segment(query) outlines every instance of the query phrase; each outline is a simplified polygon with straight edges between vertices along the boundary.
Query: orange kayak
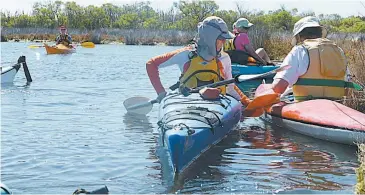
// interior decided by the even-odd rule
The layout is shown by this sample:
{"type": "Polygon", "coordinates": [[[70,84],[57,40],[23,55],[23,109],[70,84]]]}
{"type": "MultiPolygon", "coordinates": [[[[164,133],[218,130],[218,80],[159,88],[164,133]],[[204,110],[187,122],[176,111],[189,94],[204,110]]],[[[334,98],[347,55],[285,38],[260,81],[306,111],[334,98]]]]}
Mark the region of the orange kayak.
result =
{"type": "Polygon", "coordinates": [[[73,53],[77,50],[73,47],[69,47],[62,44],[59,44],[55,46],[50,46],[46,44],[44,44],[44,46],[46,49],[47,54],[66,54],[73,53]]]}
{"type": "MultiPolygon", "coordinates": [[[[333,142],[352,145],[359,143],[365,143],[365,114],[355,110],[337,102],[325,99],[316,99],[295,103],[281,102],[270,107],[271,108],[266,108],[265,114],[261,116],[262,119],[273,124],[295,132],[316,138],[333,142]]],[[[256,93],[261,93],[265,87],[261,86],[256,91],[256,93]]]]}

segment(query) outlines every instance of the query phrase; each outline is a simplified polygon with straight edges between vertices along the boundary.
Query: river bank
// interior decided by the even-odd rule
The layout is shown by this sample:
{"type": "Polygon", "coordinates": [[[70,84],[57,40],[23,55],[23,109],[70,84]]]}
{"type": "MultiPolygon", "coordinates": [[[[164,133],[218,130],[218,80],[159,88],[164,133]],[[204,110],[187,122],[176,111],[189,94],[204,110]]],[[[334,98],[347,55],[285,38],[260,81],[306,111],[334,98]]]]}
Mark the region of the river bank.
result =
{"type": "MultiPolygon", "coordinates": [[[[78,29],[69,29],[68,33],[72,36],[73,42],[81,42],[90,41],[96,44],[102,44],[119,43],[129,45],[154,45],[163,44],[171,46],[182,45],[188,44],[194,36],[194,32],[174,30],[158,30],[136,29],[131,29],[127,30],[121,29],[102,29],[91,31],[82,30],[78,29]]],[[[55,29],[51,29],[27,28],[2,28],[2,41],[21,41],[19,40],[28,41],[54,41],[59,32],[55,29]]]]}

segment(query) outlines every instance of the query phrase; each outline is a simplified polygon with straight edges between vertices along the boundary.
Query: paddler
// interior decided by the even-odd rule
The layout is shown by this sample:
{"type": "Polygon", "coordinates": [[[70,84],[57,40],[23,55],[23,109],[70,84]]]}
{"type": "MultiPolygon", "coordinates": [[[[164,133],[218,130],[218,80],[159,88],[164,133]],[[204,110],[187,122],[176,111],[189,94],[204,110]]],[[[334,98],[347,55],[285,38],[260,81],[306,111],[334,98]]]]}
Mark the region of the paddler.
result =
{"type": "Polygon", "coordinates": [[[322,99],[341,99],[346,95],[345,88],[351,87],[348,81],[347,61],[342,49],[333,42],[326,38],[327,30],[321,25],[317,17],[309,16],[301,19],[295,23],[293,32],[292,45],[294,46],[290,52],[285,58],[282,64],[285,65],[290,65],[291,67],[285,71],[277,73],[273,82],[273,90],[277,93],[282,94],[288,87],[292,87],[294,96],[296,101],[302,101],[321,98],[322,99]]]}
{"type": "Polygon", "coordinates": [[[246,65],[247,63],[252,62],[256,64],[256,59],[261,64],[265,65],[272,64],[272,63],[266,51],[262,48],[254,49],[249,38],[248,33],[250,29],[253,25],[248,19],[244,18],[239,18],[233,25],[233,31],[236,35],[234,39],[226,40],[224,47],[224,51],[230,51],[229,54],[231,58],[232,62],[246,65]],[[249,59],[248,53],[251,57],[249,59]]]}
{"type": "MultiPolygon", "coordinates": [[[[222,52],[222,48],[226,40],[234,38],[234,36],[228,29],[227,25],[221,18],[214,16],[208,17],[198,24],[198,32],[194,43],[183,48],[152,58],[147,62],[146,67],[148,75],[153,86],[158,95],[158,101],[161,101],[167,94],[160,80],[158,69],[174,65],[177,65],[182,73],[179,79],[179,88],[182,93],[187,88],[193,88],[216,82],[223,80],[232,78],[231,65],[230,57],[226,53],[222,52]]],[[[210,99],[217,98],[221,94],[229,94],[241,101],[242,104],[246,106],[250,101],[240,90],[235,84],[229,84],[228,86],[224,86],[217,88],[204,88],[200,93],[203,98],[210,99]]]]}
{"type": "Polygon", "coordinates": [[[67,28],[63,25],[62,25],[59,27],[60,33],[57,37],[56,40],[56,45],[61,44],[65,45],[66,46],[70,46],[72,42],[72,40],[71,36],[67,34],[67,28]]]}

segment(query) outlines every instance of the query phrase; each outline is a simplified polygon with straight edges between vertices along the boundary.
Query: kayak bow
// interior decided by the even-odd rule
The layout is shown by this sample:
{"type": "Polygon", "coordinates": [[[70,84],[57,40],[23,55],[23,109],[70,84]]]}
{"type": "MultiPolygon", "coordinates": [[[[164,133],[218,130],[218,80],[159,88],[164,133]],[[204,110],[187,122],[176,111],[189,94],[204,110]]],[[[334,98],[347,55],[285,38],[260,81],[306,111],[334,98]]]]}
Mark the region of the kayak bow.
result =
{"type": "Polygon", "coordinates": [[[66,46],[62,44],[58,44],[58,45],[52,47],[48,45],[45,43],[44,42],[44,46],[46,49],[47,54],[67,54],[76,52],[76,49],[72,47],[71,48],[66,46]]]}

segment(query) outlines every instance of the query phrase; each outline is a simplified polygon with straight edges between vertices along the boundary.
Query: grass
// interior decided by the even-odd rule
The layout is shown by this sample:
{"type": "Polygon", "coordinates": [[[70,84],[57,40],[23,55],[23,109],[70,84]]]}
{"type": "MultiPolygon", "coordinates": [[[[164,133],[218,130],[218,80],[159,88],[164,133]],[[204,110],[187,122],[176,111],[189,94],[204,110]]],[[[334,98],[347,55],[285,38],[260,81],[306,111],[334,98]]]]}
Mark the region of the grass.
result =
{"type": "Polygon", "coordinates": [[[355,192],[357,194],[365,194],[365,144],[361,144],[359,145],[358,146],[359,150],[358,151],[358,157],[360,164],[359,168],[356,169],[357,181],[355,192]]]}
{"type": "MultiPolygon", "coordinates": [[[[194,36],[194,32],[189,32],[174,30],[161,30],[133,29],[129,30],[121,29],[102,29],[95,31],[90,32],[74,29],[69,29],[69,34],[72,35],[73,42],[78,42],[91,41],[97,44],[109,43],[114,42],[123,43],[127,45],[157,45],[158,43],[162,43],[166,45],[184,45],[188,43],[194,36]]],[[[54,29],[38,29],[34,28],[20,29],[9,29],[3,28],[2,34],[6,40],[25,40],[34,41],[41,40],[54,41],[58,33],[58,31],[54,29]]]]}
{"type": "MultiPolygon", "coordinates": [[[[338,45],[343,49],[347,57],[349,66],[349,69],[352,76],[352,80],[357,83],[361,84],[363,87],[365,83],[365,43],[364,41],[360,42],[346,41],[340,40],[342,41],[338,41],[338,45]]],[[[360,91],[356,91],[350,90],[350,92],[348,96],[349,101],[345,101],[344,104],[362,112],[365,112],[365,95],[364,91],[358,92],[360,91]]]]}

